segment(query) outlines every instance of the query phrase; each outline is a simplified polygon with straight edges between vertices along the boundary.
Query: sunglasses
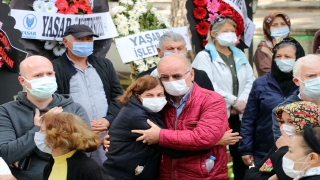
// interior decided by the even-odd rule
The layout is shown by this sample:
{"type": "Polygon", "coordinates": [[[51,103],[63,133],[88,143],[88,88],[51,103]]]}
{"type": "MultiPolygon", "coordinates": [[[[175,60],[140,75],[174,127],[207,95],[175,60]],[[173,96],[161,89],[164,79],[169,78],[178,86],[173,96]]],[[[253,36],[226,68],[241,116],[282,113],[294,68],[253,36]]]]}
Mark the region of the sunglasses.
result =
{"type": "Polygon", "coordinates": [[[216,18],[215,19],[211,25],[210,30],[211,30],[214,24],[218,22],[218,23],[224,21],[226,19],[234,20],[230,17],[228,16],[219,16],[216,18]]]}

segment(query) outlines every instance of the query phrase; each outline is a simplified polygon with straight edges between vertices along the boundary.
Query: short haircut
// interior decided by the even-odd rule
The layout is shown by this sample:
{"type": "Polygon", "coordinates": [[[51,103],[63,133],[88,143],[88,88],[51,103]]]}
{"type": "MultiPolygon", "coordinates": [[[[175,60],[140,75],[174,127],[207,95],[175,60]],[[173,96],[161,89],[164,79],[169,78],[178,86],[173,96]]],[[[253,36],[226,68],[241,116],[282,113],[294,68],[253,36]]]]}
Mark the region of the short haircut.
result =
{"type": "Polygon", "coordinates": [[[158,48],[161,48],[164,42],[167,41],[184,42],[182,43],[186,44],[186,42],[182,35],[181,34],[170,31],[165,33],[159,38],[159,43],[158,48]]]}
{"type": "Polygon", "coordinates": [[[46,131],[46,141],[48,144],[48,146],[54,149],[57,148],[61,148],[65,150],[74,150],[86,152],[90,152],[95,151],[102,142],[99,136],[91,131],[89,128],[79,116],[70,113],[64,112],[59,113],[47,113],[42,116],[41,121],[45,123],[46,131]]]}
{"type": "Polygon", "coordinates": [[[132,95],[139,95],[143,93],[145,91],[150,90],[154,88],[160,84],[161,86],[161,83],[158,78],[154,77],[150,75],[147,75],[143,76],[134,81],[127,89],[125,93],[121,96],[116,99],[121,103],[119,104],[127,104],[129,101],[132,95]]]}
{"type": "Polygon", "coordinates": [[[220,22],[216,22],[213,20],[210,26],[211,30],[210,28],[207,35],[207,40],[209,43],[213,43],[214,42],[214,38],[211,35],[211,33],[212,31],[216,33],[221,29],[222,25],[226,23],[227,22],[228,22],[234,26],[236,28],[237,25],[236,24],[231,18],[226,18],[220,22]]]}
{"type": "Polygon", "coordinates": [[[295,63],[293,69],[293,77],[298,78],[300,78],[300,71],[302,66],[305,66],[310,68],[315,67],[320,64],[320,56],[318,55],[313,54],[309,54],[305,56],[298,59],[295,63]]]}

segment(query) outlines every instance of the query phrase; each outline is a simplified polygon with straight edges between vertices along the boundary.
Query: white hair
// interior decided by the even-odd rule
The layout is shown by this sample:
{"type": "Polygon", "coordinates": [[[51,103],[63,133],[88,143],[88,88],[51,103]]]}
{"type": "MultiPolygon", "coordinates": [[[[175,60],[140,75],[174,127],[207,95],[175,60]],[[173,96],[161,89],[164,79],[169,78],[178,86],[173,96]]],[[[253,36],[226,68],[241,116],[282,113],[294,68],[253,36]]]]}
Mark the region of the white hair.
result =
{"type": "Polygon", "coordinates": [[[318,66],[320,63],[320,56],[318,55],[313,54],[309,54],[305,56],[298,59],[295,63],[293,69],[293,77],[298,78],[300,78],[300,71],[302,66],[308,67],[310,68],[318,66]]]}
{"type": "Polygon", "coordinates": [[[182,43],[186,44],[186,42],[184,38],[181,34],[170,31],[165,33],[159,38],[159,43],[158,48],[161,48],[164,42],[167,41],[184,42],[182,43]]]}

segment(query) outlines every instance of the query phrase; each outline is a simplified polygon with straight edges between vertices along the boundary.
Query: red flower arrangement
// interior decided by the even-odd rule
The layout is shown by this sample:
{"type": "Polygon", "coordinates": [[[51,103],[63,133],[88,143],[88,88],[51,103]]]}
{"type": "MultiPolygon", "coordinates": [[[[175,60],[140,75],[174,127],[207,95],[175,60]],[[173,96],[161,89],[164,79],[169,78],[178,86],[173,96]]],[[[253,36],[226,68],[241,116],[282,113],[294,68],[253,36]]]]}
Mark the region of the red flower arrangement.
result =
{"type": "Polygon", "coordinates": [[[196,30],[198,34],[202,36],[206,36],[208,32],[210,25],[208,22],[204,21],[200,22],[196,25],[196,30]]]}
{"type": "Polygon", "coordinates": [[[236,35],[240,38],[244,30],[244,21],[242,17],[233,7],[226,3],[222,0],[193,0],[194,5],[196,6],[194,10],[193,11],[193,15],[195,19],[199,21],[196,25],[196,33],[201,36],[201,38],[204,40],[200,43],[203,47],[207,44],[206,37],[210,27],[210,24],[218,15],[231,17],[237,25],[236,31],[236,35]],[[203,8],[203,7],[207,5],[207,9],[203,8]]]}
{"type": "Polygon", "coordinates": [[[205,8],[201,7],[198,7],[194,9],[193,12],[194,17],[199,20],[204,19],[207,15],[207,10],[205,8]]]}
{"type": "Polygon", "coordinates": [[[58,9],[58,13],[65,14],[92,14],[92,10],[91,8],[90,1],[88,0],[73,0],[69,1],[65,0],[57,0],[56,2],[56,6],[58,9]]]}
{"type": "Polygon", "coordinates": [[[202,7],[207,5],[207,0],[193,0],[194,5],[198,7],[202,7]]]}

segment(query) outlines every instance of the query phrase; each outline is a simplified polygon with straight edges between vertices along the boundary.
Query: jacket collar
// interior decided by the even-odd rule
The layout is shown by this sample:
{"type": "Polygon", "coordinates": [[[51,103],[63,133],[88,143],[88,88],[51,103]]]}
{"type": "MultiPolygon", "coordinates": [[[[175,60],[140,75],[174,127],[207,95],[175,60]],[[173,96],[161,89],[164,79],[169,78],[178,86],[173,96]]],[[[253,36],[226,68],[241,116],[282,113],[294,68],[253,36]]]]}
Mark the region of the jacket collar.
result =
{"type": "MultiPolygon", "coordinates": [[[[247,60],[245,57],[244,53],[240,50],[237,48],[233,46],[229,46],[229,48],[231,51],[234,57],[236,67],[236,71],[238,71],[241,66],[249,62],[247,60]]],[[[221,57],[219,56],[217,51],[213,43],[209,43],[204,47],[208,50],[209,50],[211,58],[211,61],[216,60],[220,60],[222,63],[221,57]]]]}
{"type": "MultiPolygon", "coordinates": [[[[62,67],[63,67],[68,71],[66,72],[70,72],[72,76],[77,73],[77,71],[73,65],[72,63],[67,56],[67,50],[61,57],[60,62],[61,60],[62,67]]],[[[88,64],[91,64],[94,68],[96,64],[94,60],[94,56],[92,54],[87,57],[88,64]]]]}

